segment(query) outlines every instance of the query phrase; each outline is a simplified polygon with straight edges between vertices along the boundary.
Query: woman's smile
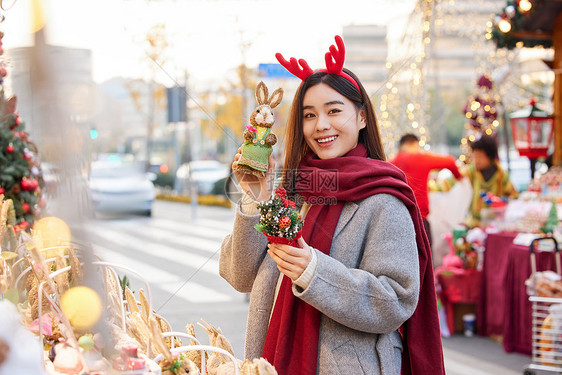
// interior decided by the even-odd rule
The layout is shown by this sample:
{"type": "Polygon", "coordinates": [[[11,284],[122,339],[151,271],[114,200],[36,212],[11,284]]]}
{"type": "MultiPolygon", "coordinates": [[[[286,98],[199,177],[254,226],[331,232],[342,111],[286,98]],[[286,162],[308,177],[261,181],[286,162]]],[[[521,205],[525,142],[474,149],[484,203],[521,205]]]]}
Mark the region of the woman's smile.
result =
{"type": "Polygon", "coordinates": [[[320,147],[328,147],[332,145],[338,136],[337,135],[333,135],[333,136],[322,137],[315,140],[319,143],[320,147]]]}

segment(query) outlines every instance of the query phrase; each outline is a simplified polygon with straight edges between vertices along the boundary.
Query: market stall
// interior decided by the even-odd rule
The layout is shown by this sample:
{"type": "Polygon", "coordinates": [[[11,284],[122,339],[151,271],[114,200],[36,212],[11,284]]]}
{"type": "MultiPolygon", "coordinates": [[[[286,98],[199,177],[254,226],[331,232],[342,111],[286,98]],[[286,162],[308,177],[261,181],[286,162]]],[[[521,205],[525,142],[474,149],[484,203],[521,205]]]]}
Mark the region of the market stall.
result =
{"type": "MultiPolygon", "coordinates": [[[[443,265],[436,269],[437,283],[441,291],[441,298],[447,317],[448,328],[451,333],[462,331],[462,317],[459,312],[463,304],[473,304],[476,312],[477,330],[478,335],[494,337],[502,341],[505,351],[530,354],[532,345],[532,306],[525,283],[531,276],[531,262],[529,246],[533,239],[552,236],[562,243],[562,224],[559,219],[562,215],[562,168],[552,167],[548,172],[535,178],[529,185],[529,190],[520,194],[519,198],[497,207],[483,207],[490,210],[483,218],[482,226],[471,230],[456,228],[449,236],[450,253],[443,258],[443,265]],[[477,251],[478,261],[468,263],[468,255],[474,248],[482,251],[477,251]]],[[[536,254],[536,269],[541,271],[546,270],[555,270],[555,256],[551,247],[539,248],[536,254]]],[[[465,308],[461,313],[472,313],[465,308]]]]}

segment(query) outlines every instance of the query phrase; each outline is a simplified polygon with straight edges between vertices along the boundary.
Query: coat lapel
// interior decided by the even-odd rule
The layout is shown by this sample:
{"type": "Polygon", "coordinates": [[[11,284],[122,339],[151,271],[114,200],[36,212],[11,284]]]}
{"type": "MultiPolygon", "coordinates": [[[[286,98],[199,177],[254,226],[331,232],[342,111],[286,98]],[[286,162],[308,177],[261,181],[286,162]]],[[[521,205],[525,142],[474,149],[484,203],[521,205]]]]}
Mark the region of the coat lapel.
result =
{"type": "Polygon", "coordinates": [[[336,238],[341,231],[347,224],[351,219],[355,213],[359,206],[354,202],[350,201],[348,201],[344,206],[334,233],[334,238],[336,238]]]}

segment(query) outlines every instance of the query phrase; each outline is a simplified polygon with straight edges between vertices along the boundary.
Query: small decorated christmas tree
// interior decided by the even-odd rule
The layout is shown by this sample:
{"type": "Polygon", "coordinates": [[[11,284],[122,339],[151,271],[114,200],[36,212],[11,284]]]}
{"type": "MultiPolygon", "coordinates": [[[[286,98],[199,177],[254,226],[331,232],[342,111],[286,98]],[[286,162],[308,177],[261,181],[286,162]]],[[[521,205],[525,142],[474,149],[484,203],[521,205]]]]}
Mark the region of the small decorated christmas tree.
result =
{"type": "MultiPolygon", "coordinates": [[[[4,195],[6,199],[12,200],[16,218],[15,232],[30,228],[40,213],[41,191],[42,179],[39,164],[36,160],[37,149],[34,143],[29,140],[28,134],[22,121],[16,111],[16,97],[5,99],[4,94],[3,79],[7,74],[5,69],[0,65],[0,194],[4,195]]],[[[0,55],[2,54],[1,41],[3,35],[0,31],[0,55]]]]}
{"type": "Polygon", "coordinates": [[[554,229],[558,224],[559,218],[558,220],[556,203],[557,202],[553,201],[551,206],[547,220],[544,226],[540,228],[543,233],[553,233],[554,229]]]}
{"type": "Polygon", "coordinates": [[[270,200],[258,204],[258,209],[260,210],[261,216],[259,223],[255,225],[255,229],[267,236],[269,242],[274,243],[281,243],[288,244],[292,246],[298,246],[297,241],[302,235],[301,230],[304,222],[300,214],[291,208],[296,205],[293,201],[286,199],[287,194],[284,188],[280,188],[275,191],[274,195],[270,200]]]}

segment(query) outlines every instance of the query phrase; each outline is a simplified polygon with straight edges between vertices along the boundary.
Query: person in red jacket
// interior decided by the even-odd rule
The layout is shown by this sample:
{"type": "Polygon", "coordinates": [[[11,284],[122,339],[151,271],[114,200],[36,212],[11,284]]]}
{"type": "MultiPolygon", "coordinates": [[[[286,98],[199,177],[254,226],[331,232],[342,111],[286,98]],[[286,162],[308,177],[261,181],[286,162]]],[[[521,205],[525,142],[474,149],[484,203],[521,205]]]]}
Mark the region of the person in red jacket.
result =
{"type": "Polygon", "coordinates": [[[435,169],[449,169],[458,181],[463,177],[455,164],[455,160],[452,156],[423,151],[420,147],[418,137],[410,132],[402,136],[399,142],[399,153],[390,162],[399,168],[405,173],[408,183],[414,192],[415,197],[422,216],[424,226],[431,246],[432,240],[430,226],[427,217],[429,213],[428,184],[429,173],[435,169]]]}

